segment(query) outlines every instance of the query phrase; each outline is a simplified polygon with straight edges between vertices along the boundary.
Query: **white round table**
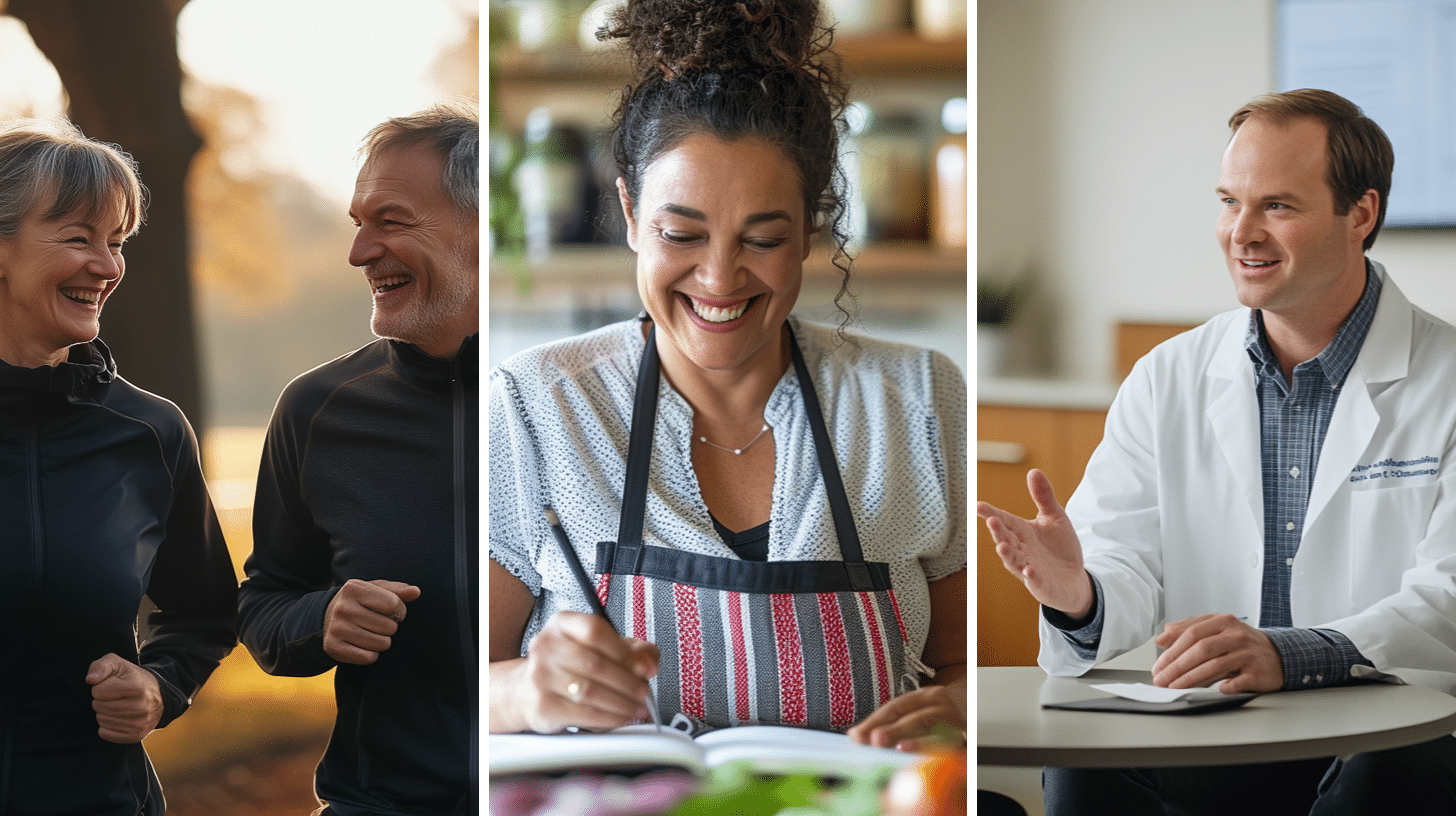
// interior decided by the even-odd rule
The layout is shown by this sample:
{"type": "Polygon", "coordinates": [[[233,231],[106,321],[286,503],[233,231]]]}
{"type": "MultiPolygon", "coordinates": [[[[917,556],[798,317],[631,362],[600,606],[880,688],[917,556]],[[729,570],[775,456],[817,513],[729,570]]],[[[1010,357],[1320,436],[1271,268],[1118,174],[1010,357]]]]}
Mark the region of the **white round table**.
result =
{"type": "Polygon", "coordinates": [[[1080,767],[1138,767],[1236,764],[1340,756],[1419,743],[1456,732],[1456,698],[1424,687],[1378,683],[1266,694],[1237,708],[1198,714],[1141,714],[1043,709],[1042,702],[1064,702],[1110,695],[1088,687],[1093,683],[1152,683],[1147,671],[1096,669],[1079,678],[1051,678],[1038,667],[985,667],[977,669],[977,761],[979,765],[1080,767]]]}

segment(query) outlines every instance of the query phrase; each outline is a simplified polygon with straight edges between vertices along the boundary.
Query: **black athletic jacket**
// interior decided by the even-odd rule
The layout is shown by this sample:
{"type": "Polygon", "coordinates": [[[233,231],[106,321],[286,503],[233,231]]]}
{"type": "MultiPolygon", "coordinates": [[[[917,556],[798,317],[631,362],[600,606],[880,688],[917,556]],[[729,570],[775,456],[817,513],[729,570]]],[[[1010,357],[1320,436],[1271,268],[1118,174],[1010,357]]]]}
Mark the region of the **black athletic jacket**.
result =
{"type": "Polygon", "coordinates": [[[163,726],[181,714],[208,676],[235,644],[236,577],[203,480],[194,432],[176,406],[119,378],[106,346],[98,340],[73,347],[69,362],[29,370],[0,363],[0,594],[6,618],[5,658],[0,658],[0,813],[15,816],[34,814],[160,814],[163,808],[156,779],[141,745],[117,745],[101,740],[86,676],[90,663],[110,652],[137,662],[157,674],[164,699],[163,726]],[[148,619],[152,634],[138,651],[135,621],[144,592],[158,608],[148,619]]]}
{"type": "Polygon", "coordinates": [[[349,578],[412,583],[422,589],[387,651],[372,666],[338,665],[335,682],[338,712],[331,740],[317,772],[316,791],[333,813],[426,816],[476,812],[478,473],[478,335],[467,339],[453,363],[430,357],[409,344],[380,340],[300,376],[283,391],[271,420],[261,466],[254,515],[254,547],[241,590],[240,627],[243,641],[266,672],[292,676],[317,675],[337,665],[321,648],[326,605],[349,578]]]}

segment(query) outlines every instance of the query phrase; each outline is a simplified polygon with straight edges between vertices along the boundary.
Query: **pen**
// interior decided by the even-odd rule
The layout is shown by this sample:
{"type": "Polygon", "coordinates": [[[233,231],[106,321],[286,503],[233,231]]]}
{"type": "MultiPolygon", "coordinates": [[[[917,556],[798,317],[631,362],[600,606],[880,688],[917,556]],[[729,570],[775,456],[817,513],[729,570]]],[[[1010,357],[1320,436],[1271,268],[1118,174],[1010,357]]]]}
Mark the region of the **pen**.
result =
{"type": "MultiPolygon", "coordinates": [[[[543,505],[544,514],[565,559],[582,591],[586,596],[592,612],[612,624],[572,546],[553,509],[548,505],[543,505]]],[[[661,733],[662,727],[654,696],[649,688],[646,704],[657,731],[661,733]]]]}

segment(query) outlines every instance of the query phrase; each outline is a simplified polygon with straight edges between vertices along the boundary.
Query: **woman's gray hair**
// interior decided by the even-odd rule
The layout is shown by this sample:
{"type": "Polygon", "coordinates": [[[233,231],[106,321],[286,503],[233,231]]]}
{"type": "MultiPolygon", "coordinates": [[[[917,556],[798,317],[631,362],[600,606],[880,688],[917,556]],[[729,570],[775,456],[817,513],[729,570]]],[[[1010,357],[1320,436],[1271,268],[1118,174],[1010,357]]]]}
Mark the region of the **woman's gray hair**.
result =
{"type": "Polygon", "coordinates": [[[74,214],[91,221],[114,207],[118,207],[123,233],[130,237],[144,221],[146,191],[138,176],[136,162],[118,146],[86,137],[74,124],[63,118],[49,119],[21,119],[0,123],[0,238],[8,239],[17,236],[27,218],[36,213],[48,221],[74,214]]]}
{"type": "Polygon", "coordinates": [[[385,151],[418,145],[428,145],[440,155],[444,164],[443,189],[462,216],[478,217],[479,184],[479,123],[478,108],[470,102],[449,101],[439,103],[409,116],[391,118],[373,128],[367,135],[360,150],[366,160],[385,151]]]}

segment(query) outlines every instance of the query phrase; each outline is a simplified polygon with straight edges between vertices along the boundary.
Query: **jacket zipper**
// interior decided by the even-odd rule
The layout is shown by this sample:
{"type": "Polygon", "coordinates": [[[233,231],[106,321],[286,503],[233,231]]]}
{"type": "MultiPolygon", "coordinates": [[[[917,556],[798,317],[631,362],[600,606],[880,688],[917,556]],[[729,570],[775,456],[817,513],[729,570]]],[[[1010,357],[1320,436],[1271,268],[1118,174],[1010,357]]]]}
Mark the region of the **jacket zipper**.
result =
{"type": "MultiPolygon", "coordinates": [[[[30,425],[27,443],[25,482],[27,486],[30,514],[32,570],[29,583],[30,600],[20,605],[21,610],[31,607],[39,595],[39,591],[43,585],[44,558],[42,514],[40,496],[40,419],[36,417],[30,425]]],[[[13,759],[13,740],[17,725],[18,710],[16,706],[19,694],[7,694],[5,702],[5,722],[3,748],[0,752],[0,812],[4,811],[10,796],[10,776],[13,759]]],[[[22,620],[18,631],[30,632],[29,620],[22,620]]]]}
{"type": "Polygon", "coordinates": [[[40,496],[40,429],[41,421],[37,418],[32,425],[27,460],[28,470],[27,479],[30,489],[30,499],[32,542],[32,572],[30,588],[37,600],[44,581],[43,577],[44,565],[43,520],[40,496]]]}
{"type": "Polygon", "coordinates": [[[454,516],[455,535],[454,547],[456,604],[467,683],[467,692],[471,707],[468,772],[470,776],[465,805],[474,791],[478,791],[478,713],[475,645],[471,637],[471,618],[468,568],[468,517],[466,502],[470,500],[466,490],[465,411],[465,393],[460,359],[457,355],[451,376],[453,424],[454,516]]]}

